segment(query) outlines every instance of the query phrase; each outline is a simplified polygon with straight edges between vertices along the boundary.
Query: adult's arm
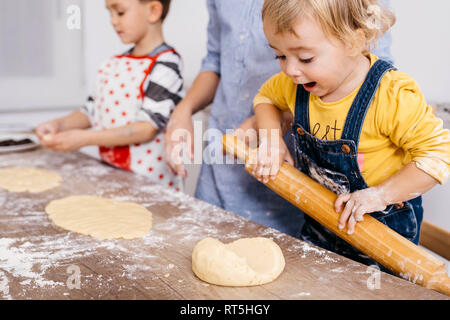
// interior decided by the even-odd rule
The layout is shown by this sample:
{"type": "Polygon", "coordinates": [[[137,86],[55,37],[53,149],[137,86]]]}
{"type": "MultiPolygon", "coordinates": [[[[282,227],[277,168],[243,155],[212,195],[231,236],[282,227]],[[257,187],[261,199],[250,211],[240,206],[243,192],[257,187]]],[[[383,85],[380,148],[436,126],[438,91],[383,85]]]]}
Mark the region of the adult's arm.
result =
{"type": "Polygon", "coordinates": [[[191,160],[193,160],[194,148],[193,140],[194,136],[192,120],[192,115],[208,106],[214,99],[220,79],[220,22],[214,0],[208,0],[207,4],[209,15],[208,31],[207,56],[203,59],[201,71],[194,81],[186,95],[176,107],[171,116],[167,127],[167,131],[165,137],[165,160],[169,170],[178,175],[186,178],[187,174],[183,164],[182,157],[183,150],[191,160]]]}

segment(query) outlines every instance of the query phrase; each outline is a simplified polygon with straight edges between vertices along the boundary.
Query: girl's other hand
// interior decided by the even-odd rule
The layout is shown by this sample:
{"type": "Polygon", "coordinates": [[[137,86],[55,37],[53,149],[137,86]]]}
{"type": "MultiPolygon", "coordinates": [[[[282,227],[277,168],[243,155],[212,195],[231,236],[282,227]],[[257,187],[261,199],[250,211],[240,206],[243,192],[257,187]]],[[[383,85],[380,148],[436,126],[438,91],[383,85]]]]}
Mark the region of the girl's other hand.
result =
{"type": "Polygon", "coordinates": [[[385,210],[390,203],[385,199],[383,192],[376,187],[372,187],[349,194],[344,194],[338,197],[335,203],[335,209],[337,213],[343,212],[342,213],[339,218],[338,227],[342,231],[347,223],[347,234],[353,234],[355,229],[356,223],[364,220],[363,216],[366,214],[385,210]]]}

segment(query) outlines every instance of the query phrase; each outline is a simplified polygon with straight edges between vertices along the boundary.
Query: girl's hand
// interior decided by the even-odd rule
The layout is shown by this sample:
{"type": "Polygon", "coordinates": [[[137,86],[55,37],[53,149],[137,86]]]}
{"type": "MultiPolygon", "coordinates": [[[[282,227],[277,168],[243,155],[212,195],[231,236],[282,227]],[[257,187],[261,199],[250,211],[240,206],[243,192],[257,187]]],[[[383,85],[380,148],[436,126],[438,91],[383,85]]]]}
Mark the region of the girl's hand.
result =
{"type": "Polygon", "coordinates": [[[44,140],[45,142],[45,146],[56,151],[69,152],[76,151],[85,146],[89,145],[89,141],[90,133],[88,130],[81,130],[78,129],[74,130],[65,131],[54,135],[49,135],[45,136],[44,140]]]}
{"type": "Polygon", "coordinates": [[[372,187],[349,194],[345,194],[338,197],[335,203],[335,209],[337,213],[341,213],[343,205],[345,204],[344,210],[340,216],[338,226],[341,231],[345,226],[348,222],[347,229],[347,234],[353,234],[357,222],[363,221],[363,216],[366,214],[385,210],[389,204],[387,200],[386,200],[382,191],[376,187],[372,187]]]}
{"type": "Polygon", "coordinates": [[[281,137],[275,141],[271,142],[268,139],[262,140],[256,154],[255,158],[250,157],[248,165],[251,169],[253,174],[260,182],[267,183],[269,182],[269,179],[274,180],[276,177],[281,167],[282,163],[286,161],[288,163],[293,166],[294,162],[286,146],[282,137],[281,137]]]}

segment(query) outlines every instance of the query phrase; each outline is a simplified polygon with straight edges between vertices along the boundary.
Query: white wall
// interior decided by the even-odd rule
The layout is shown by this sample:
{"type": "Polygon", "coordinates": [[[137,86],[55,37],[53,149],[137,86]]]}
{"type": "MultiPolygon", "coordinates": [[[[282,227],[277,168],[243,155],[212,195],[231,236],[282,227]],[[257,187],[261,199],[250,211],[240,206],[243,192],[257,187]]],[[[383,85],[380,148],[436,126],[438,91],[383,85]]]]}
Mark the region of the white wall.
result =
{"type": "Polygon", "coordinates": [[[403,71],[411,75],[418,82],[428,101],[435,102],[450,102],[450,21],[449,17],[450,11],[450,1],[446,0],[391,0],[391,6],[397,17],[397,22],[392,31],[393,37],[392,51],[395,59],[396,65],[403,71]]]}
{"type": "Polygon", "coordinates": [[[165,36],[168,43],[176,48],[183,58],[184,64],[184,76],[187,85],[190,86],[201,67],[201,60],[206,54],[207,29],[208,15],[206,5],[206,0],[172,0],[171,10],[165,22],[164,29],[165,36]]]}
{"type": "Polygon", "coordinates": [[[82,35],[80,31],[72,28],[73,14],[71,7],[80,5],[82,0],[42,0],[38,1],[18,0],[1,0],[0,5],[0,112],[22,111],[42,109],[61,109],[75,106],[84,102],[85,90],[83,68],[83,56],[82,35]]]}
{"type": "MultiPolygon", "coordinates": [[[[450,20],[448,16],[450,12],[450,1],[442,0],[391,0],[391,6],[397,17],[397,22],[392,31],[393,40],[392,51],[397,67],[401,70],[411,75],[419,84],[429,103],[438,102],[450,103],[450,20]]],[[[425,219],[445,229],[450,231],[450,203],[446,200],[450,194],[450,182],[443,186],[438,185],[424,196],[425,219]]]]}

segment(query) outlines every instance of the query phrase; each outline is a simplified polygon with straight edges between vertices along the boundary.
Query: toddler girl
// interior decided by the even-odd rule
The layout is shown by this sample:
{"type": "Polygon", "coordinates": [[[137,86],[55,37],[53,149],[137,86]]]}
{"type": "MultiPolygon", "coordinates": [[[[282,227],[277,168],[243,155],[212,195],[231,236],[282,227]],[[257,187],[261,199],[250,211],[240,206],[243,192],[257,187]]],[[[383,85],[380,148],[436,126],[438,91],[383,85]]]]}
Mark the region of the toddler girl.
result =
{"type": "MultiPolygon", "coordinates": [[[[343,229],[347,224],[347,233],[353,233],[356,223],[363,220],[364,214],[370,214],[409,240],[418,243],[423,212],[420,196],[438,183],[444,184],[450,175],[450,135],[448,130],[444,130],[442,121],[434,116],[417,84],[410,76],[395,69],[390,63],[380,60],[370,52],[371,45],[396,22],[393,14],[380,6],[377,0],[266,0],[263,7],[264,32],[280,63],[282,70],[263,85],[254,100],[257,128],[281,132],[280,117],[282,111],[289,110],[294,114],[293,128],[296,144],[295,164],[298,169],[339,195],[335,205],[336,212],[340,213],[339,228],[343,229]]],[[[253,171],[263,183],[275,177],[283,161],[293,162],[280,134],[274,135],[262,136],[256,161],[252,166],[253,171]]],[[[302,239],[365,264],[376,263],[306,215],[301,235],[302,239]]]]}

